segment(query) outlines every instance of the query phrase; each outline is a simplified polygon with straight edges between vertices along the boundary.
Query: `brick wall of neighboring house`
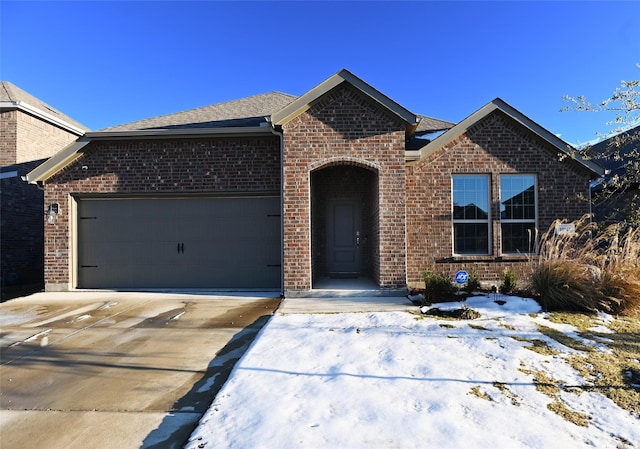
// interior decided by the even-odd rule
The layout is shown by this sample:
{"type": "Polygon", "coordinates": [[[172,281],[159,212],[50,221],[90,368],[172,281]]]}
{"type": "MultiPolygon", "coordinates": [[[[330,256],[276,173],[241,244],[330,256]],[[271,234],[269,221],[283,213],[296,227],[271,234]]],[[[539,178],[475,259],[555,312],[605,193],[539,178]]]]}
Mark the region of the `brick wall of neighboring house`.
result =
{"type": "Polygon", "coordinates": [[[374,266],[372,272],[381,288],[401,288],[406,285],[405,222],[405,175],[404,162],[405,140],[405,125],[398,119],[347,85],[340,85],[323,96],[312,107],[283,126],[284,146],[283,154],[284,236],[284,291],[303,291],[312,288],[310,178],[313,171],[336,165],[355,165],[377,173],[379,198],[376,216],[378,223],[377,235],[371,237],[379,240],[371,255],[374,266]]]}
{"type": "Polygon", "coordinates": [[[16,157],[17,141],[17,110],[5,110],[0,112],[0,166],[6,166],[15,164],[17,159],[16,157]]]}
{"type": "Polygon", "coordinates": [[[34,116],[21,111],[16,111],[16,134],[17,140],[16,159],[15,163],[20,163],[50,157],[63,148],[77,139],[77,135],[34,116]]]}
{"type": "Polygon", "coordinates": [[[538,189],[538,228],[540,232],[546,232],[555,219],[564,218],[571,220],[578,219],[590,211],[586,201],[576,199],[587,195],[589,174],[584,168],[569,160],[559,162],[557,150],[521,128],[500,112],[494,112],[469,129],[466,133],[432,154],[407,168],[407,211],[408,281],[410,285],[419,285],[423,280],[423,272],[427,270],[452,275],[460,269],[476,270],[480,280],[495,281],[506,267],[517,272],[522,269],[526,258],[522,256],[500,257],[499,244],[500,236],[499,174],[520,173],[537,175],[538,189]],[[452,214],[452,174],[490,174],[492,235],[490,256],[453,257],[452,214]]]}
{"type": "Polygon", "coordinates": [[[56,225],[45,224],[45,286],[47,290],[64,290],[69,288],[71,259],[70,234],[72,196],[86,194],[124,194],[145,195],[248,192],[255,193],[276,193],[280,191],[280,149],[278,137],[274,137],[156,140],[105,142],[94,142],[87,147],[82,157],[47,181],[45,185],[45,206],[54,203],[60,204],[60,212],[56,225]]]}
{"type": "Polygon", "coordinates": [[[38,186],[26,183],[21,178],[45,160],[39,160],[8,167],[10,173],[17,172],[16,176],[6,177],[0,181],[0,247],[1,272],[5,287],[29,284],[41,288],[43,277],[43,200],[44,196],[43,192],[38,186]]]}

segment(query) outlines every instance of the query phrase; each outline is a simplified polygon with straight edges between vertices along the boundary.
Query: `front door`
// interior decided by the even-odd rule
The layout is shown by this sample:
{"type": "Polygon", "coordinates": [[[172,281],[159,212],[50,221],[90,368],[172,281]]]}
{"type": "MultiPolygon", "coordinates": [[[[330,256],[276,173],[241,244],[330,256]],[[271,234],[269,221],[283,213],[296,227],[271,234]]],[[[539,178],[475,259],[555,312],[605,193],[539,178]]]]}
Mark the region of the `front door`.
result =
{"type": "Polygon", "coordinates": [[[329,200],[327,206],[327,271],[330,276],[358,276],[361,270],[361,214],[359,201],[350,199],[342,199],[338,200],[329,200]]]}

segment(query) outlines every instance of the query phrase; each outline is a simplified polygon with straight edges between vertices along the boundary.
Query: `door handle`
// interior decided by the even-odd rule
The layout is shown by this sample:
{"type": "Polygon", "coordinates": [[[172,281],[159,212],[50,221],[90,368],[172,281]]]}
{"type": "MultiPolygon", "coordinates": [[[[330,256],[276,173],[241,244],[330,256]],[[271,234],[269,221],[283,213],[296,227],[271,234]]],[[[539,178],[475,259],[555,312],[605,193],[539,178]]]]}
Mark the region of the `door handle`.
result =
{"type": "Polygon", "coordinates": [[[178,243],[177,246],[177,253],[179,254],[184,253],[184,243],[178,243]]]}
{"type": "Polygon", "coordinates": [[[360,232],[358,232],[360,231],[356,232],[356,246],[360,247],[360,232]]]}

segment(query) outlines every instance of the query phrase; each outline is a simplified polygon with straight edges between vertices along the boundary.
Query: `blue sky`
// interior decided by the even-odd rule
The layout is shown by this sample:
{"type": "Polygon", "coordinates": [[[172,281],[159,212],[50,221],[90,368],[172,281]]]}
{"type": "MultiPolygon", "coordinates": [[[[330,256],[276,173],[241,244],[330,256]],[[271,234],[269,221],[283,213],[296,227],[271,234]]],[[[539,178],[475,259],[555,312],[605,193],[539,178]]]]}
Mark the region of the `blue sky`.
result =
{"type": "Polygon", "coordinates": [[[640,2],[514,1],[309,2],[131,1],[0,1],[0,78],[10,81],[94,130],[122,123],[271,91],[301,95],[344,67],[413,112],[457,122],[498,96],[543,126],[571,143],[583,143],[595,137],[596,131],[606,132],[606,115],[561,111],[563,95],[583,95],[596,102],[608,97],[622,80],[640,79],[640,2]]]}

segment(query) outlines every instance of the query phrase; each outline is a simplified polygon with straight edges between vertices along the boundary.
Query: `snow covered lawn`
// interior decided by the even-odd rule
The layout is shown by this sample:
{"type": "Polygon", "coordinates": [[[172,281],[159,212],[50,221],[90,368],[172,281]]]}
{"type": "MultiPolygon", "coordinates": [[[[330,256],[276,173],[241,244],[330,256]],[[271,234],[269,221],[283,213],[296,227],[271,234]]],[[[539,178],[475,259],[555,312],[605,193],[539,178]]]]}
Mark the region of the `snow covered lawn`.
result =
{"type": "MultiPolygon", "coordinates": [[[[274,316],[242,359],[193,434],[186,448],[364,448],[489,448],[494,449],[547,448],[640,448],[640,420],[599,393],[571,387],[588,384],[565,360],[575,351],[540,333],[537,323],[580,339],[572,326],[550,322],[534,300],[504,296],[499,297],[507,303],[499,306],[491,296],[469,298],[466,304],[483,315],[480,319],[469,321],[440,319],[402,312],[289,315],[274,316]],[[536,344],[548,347],[549,352],[531,350],[536,344]]],[[[448,308],[460,307],[459,303],[449,303],[448,308]]],[[[602,326],[611,317],[601,316],[602,326]]],[[[608,351],[604,345],[596,350],[608,351]]]]}

